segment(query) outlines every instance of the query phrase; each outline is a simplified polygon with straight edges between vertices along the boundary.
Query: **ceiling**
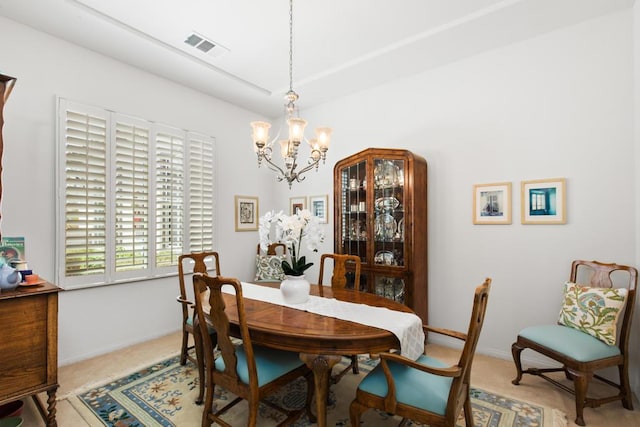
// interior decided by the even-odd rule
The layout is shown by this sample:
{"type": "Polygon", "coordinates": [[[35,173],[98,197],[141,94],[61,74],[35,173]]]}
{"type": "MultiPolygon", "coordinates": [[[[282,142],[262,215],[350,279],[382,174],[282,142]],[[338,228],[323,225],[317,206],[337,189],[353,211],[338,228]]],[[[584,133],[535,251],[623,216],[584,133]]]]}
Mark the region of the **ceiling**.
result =
{"type": "MultiPolygon", "coordinates": [[[[0,0],[0,15],[186,86],[272,118],[283,113],[283,94],[289,89],[289,1],[283,0],[0,0]],[[184,42],[194,32],[213,42],[217,46],[206,54],[184,42]]],[[[293,11],[293,88],[301,95],[297,105],[303,110],[323,102],[521,40],[631,6],[633,0],[295,0],[293,11]]]]}

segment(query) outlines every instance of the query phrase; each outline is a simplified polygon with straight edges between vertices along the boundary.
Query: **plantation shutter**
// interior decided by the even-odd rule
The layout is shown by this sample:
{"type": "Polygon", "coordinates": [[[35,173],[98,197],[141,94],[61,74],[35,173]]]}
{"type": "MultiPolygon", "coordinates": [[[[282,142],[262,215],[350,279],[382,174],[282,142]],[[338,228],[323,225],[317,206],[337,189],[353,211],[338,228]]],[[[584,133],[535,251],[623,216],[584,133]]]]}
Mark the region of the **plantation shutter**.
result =
{"type": "Polygon", "coordinates": [[[143,270],[149,268],[149,150],[150,130],[146,122],[134,120],[117,114],[115,124],[115,176],[115,267],[116,273],[134,270],[143,270]]]}
{"type": "Polygon", "coordinates": [[[82,112],[73,110],[70,105],[65,103],[61,112],[61,121],[64,125],[64,148],[65,152],[64,173],[64,220],[65,224],[64,235],[64,270],[66,276],[81,276],[105,274],[107,255],[106,224],[107,194],[107,125],[106,114],[82,112]]]}
{"type": "Polygon", "coordinates": [[[214,251],[214,238],[216,234],[215,195],[215,142],[214,138],[110,111],[58,98],[57,116],[56,207],[56,283],[67,290],[176,275],[178,257],[186,251],[214,251]]]}
{"type": "Polygon", "coordinates": [[[183,246],[185,219],[184,200],[184,175],[185,171],[184,162],[184,132],[169,130],[165,128],[156,133],[155,140],[156,156],[155,163],[156,185],[156,202],[155,206],[156,214],[156,251],[155,255],[157,267],[167,267],[177,265],[178,258],[183,252],[183,246]]]}
{"type": "Polygon", "coordinates": [[[214,170],[215,166],[214,147],[214,139],[194,133],[188,133],[188,155],[189,209],[189,252],[213,251],[215,217],[214,216],[214,170]]]}

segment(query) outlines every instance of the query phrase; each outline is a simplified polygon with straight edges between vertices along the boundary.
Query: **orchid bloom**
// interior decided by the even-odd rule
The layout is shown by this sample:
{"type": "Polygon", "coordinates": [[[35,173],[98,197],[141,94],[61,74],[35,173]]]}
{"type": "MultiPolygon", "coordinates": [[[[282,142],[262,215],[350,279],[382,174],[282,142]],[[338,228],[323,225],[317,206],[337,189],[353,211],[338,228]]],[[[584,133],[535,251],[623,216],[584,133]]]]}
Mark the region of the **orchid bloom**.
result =
{"type": "Polygon", "coordinates": [[[283,269],[291,275],[302,275],[305,270],[310,267],[313,263],[306,263],[305,256],[300,256],[302,240],[305,240],[307,249],[316,252],[320,243],[324,241],[324,233],[320,225],[318,218],[313,216],[309,210],[303,209],[292,215],[284,215],[281,211],[277,213],[273,211],[268,212],[259,219],[259,230],[260,246],[265,251],[270,243],[281,242],[286,244],[289,249],[289,254],[292,262],[282,261],[283,269]]]}

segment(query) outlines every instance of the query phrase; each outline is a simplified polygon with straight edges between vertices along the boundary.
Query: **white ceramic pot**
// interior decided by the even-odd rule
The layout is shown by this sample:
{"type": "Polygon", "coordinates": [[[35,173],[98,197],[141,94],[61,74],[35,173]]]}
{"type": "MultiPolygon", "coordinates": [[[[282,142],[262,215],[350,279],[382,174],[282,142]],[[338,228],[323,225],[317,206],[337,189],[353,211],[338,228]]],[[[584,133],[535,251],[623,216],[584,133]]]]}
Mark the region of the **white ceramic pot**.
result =
{"type": "Polygon", "coordinates": [[[306,280],[304,275],[299,276],[286,276],[285,280],[281,282],[280,291],[286,304],[299,304],[304,303],[309,299],[310,287],[310,283],[306,280]]]}

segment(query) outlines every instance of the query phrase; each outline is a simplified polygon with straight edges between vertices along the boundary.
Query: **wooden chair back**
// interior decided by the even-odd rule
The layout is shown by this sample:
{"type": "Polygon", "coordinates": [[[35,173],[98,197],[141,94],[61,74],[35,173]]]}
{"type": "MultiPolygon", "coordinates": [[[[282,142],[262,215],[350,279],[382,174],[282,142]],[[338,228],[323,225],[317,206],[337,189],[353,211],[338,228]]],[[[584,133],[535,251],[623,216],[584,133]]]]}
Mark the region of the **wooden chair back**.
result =
{"type": "MultiPolygon", "coordinates": [[[[287,253],[287,249],[285,244],[283,243],[273,243],[269,245],[268,244],[266,256],[267,255],[284,255],[287,253]]],[[[257,255],[261,255],[262,251],[261,246],[259,243],[257,246],[257,255]]]]}
{"type": "Polygon", "coordinates": [[[189,298],[186,291],[185,278],[187,274],[209,274],[209,269],[207,263],[212,260],[214,270],[216,275],[220,274],[219,256],[217,252],[209,251],[181,255],[178,260],[178,273],[180,293],[176,299],[181,305],[182,309],[182,337],[180,358],[180,362],[183,366],[188,359],[198,367],[200,383],[199,384],[199,394],[196,399],[196,403],[202,403],[204,395],[204,367],[197,361],[202,359],[202,345],[199,332],[195,326],[194,311],[194,304],[189,298]],[[189,333],[193,336],[193,345],[189,346],[189,333]],[[195,349],[195,357],[189,354],[190,349],[195,349]],[[193,262],[192,268],[187,266],[193,262]]]}
{"type": "Polygon", "coordinates": [[[633,267],[611,263],[603,263],[596,261],[576,260],[572,262],[570,277],[570,282],[584,284],[593,287],[609,288],[618,287],[626,287],[628,291],[627,299],[622,317],[617,345],[620,349],[622,354],[627,355],[630,336],[631,323],[635,306],[637,281],[637,270],[633,267]],[[624,272],[625,278],[617,276],[619,272],[624,272]]]}
{"type": "Polygon", "coordinates": [[[323,283],[325,267],[325,261],[329,259],[333,260],[333,270],[331,278],[331,285],[332,289],[342,289],[346,287],[348,283],[347,272],[353,269],[354,273],[354,277],[353,286],[354,290],[359,290],[361,271],[361,262],[360,257],[356,255],[338,254],[322,254],[320,261],[320,269],[318,283],[320,296],[323,296],[323,283]]]}
{"type": "Polygon", "coordinates": [[[289,361],[284,361],[284,351],[254,347],[248,328],[241,282],[235,278],[215,277],[198,274],[194,274],[193,281],[197,319],[206,319],[206,322],[198,322],[202,338],[207,387],[202,423],[203,426],[215,423],[226,425],[220,417],[225,411],[244,399],[248,401],[249,407],[248,426],[256,426],[259,404],[262,399],[300,376],[307,377],[307,399],[305,408],[292,410],[288,410],[275,404],[270,405],[288,417],[281,425],[288,425],[300,416],[305,410],[309,413],[313,391],[310,369],[300,361],[298,354],[292,353],[288,354],[289,361]],[[283,373],[269,381],[259,382],[255,351],[260,351],[261,360],[271,359],[265,371],[276,369],[279,362],[285,363],[283,373]],[[214,389],[218,385],[239,397],[222,408],[213,407],[214,389]],[[234,304],[238,322],[231,321],[223,295],[222,286],[232,287],[235,293],[234,304]],[[217,340],[214,344],[207,332],[209,326],[217,331],[217,340]],[[218,357],[223,359],[224,371],[216,361],[218,357]],[[298,366],[291,367],[291,357],[299,362],[298,366]],[[240,372],[246,372],[248,379],[241,376],[240,372]],[[238,337],[243,342],[237,346],[238,337]]]}
{"type": "Polygon", "coordinates": [[[216,371],[214,363],[214,343],[203,335],[203,348],[205,355],[205,363],[207,378],[213,378],[216,385],[224,388],[240,396],[246,396],[251,394],[251,387],[257,388],[257,373],[253,348],[246,321],[242,289],[240,281],[234,278],[214,277],[199,275],[194,275],[193,279],[194,289],[196,296],[196,309],[198,318],[205,318],[204,306],[210,307],[207,318],[211,326],[218,332],[217,347],[224,362],[225,368],[224,372],[216,371]],[[235,300],[238,316],[238,326],[246,357],[249,379],[249,383],[245,384],[238,375],[237,368],[238,361],[235,345],[230,332],[231,324],[226,311],[226,305],[223,298],[222,291],[223,285],[228,285],[235,290],[235,300]],[[207,288],[209,297],[206,305],[202,299],[206,294],[207,288]]]}
{"type": "MultiPolygon", "coordinates": [[[[488,277],[475,291],[471,317],[464,342],[464,346],[457,365],[461,369],[461,374],[460,378],[454,378],[449,397],[447,407],[447,412],[451,411],[455,412],[459,404],[464,401],[464,397],[467,396],[470,390],[470,379],[471,369],[477,346],[484,321],[488,302],[491,281],[488,277]]],[[[431,328],[427,326],[426,331],[432,330],[437,332],[437,328],[431,328]]]]}
{"type": "Polygon", "coordinates": [[[186,291],[185,278],[187,274],[200,273],[205,274],[209,274],[207,263],[208,259],[213,259],[214,270],[216,275],[220,274],[219,256],[217,252],[207,251],[209,252],[203,252],[184,254],[179,257],[178,264],[178,276],[179,280],[180,294],[177,298],[178,302],[182,304],[183,318],[183,324],[186,323],[191,314],[189,309],[193,307],[193,303],[189,298],[186,291]],[[189,262],[193,262],[193,268],[188,268],[186,264],[189,262]]]}
{"type": "MultiPolygon", "coordinates": [[[[474,426],[470,398],[470,374],[475,352],[485,317],[489,294],[491,279],[487,278],[475,291],[472,310],[468,328],[466,333],[423,325],[425,332],[440,334],[464,341],[464,346],[456,364],[444,367],[436,367],[434,360],[428,359],[421,363],[422,357],[414,361],[396,353],[380,353],[380,366],[387,384],[385,396],[378,392],[372,393],[359,387],[350,408],[351,425],[360,425],[360,415],[369,408],[374,408],[428,425],[454,427],[460,412],[464,410],[466,426],[474,426]],[[433,375],[451,379],[451,383],[444,414],[428,410],[432,402],[423,402],[424,406],[418,407],[399,399],[396,390],[418,387],[427,390],[431,387],[442,387],[442,382],[433,379],[433,375]],[[390,365],[397,365],[416,370],[416,375],[412,375],[401,369],[402,375],[395,378],[390,365]],[[411,379],[410,384],[406,383],[407,379],[411,379]]],[[[381,371],[375,370],[369,374],[379,377],[381,371]]]]}

